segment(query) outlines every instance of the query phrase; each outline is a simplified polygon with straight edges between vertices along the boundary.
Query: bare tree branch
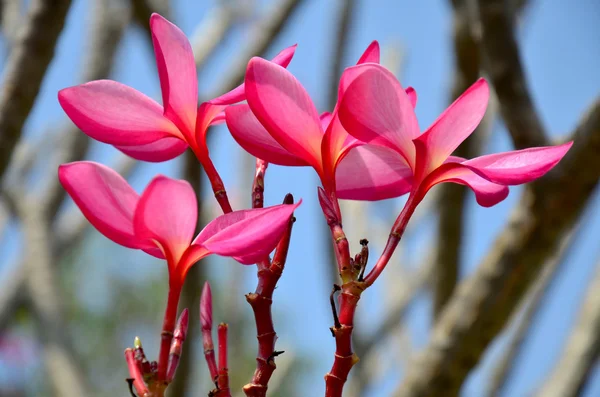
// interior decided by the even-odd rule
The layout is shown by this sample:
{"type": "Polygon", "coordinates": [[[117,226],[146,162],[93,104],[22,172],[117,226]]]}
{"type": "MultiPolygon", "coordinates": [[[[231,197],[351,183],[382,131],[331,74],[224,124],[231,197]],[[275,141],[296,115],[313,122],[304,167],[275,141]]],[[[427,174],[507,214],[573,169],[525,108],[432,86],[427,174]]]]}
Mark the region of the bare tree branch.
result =
{"type": "Polygon", "coordinates": [[[21,16],[21,0],[3,0],[0,4],[0,22],[2,26],[2,32],[10,47],[14,42],[16,38],[21,16]]]}
{"type": "Polygon", "coordinates": [[[207,97],[214,98],[234,88],[243,81],[247,64],[250,58],[254,56],[263,56],[279,33],[284,27],[298,5],[302,3],[302,0],[280,0],[277,4],[258,21],[249,34],[248,44],[242,47],[244,49],[236,59],[232,61],[233,66],[225,75],[217,91],[207,97]]]}
{"type": "Polygon", "coordinates": [[[584,208],[600,177],[600,158],[597,154],[600,149],[600,100],[598,98],[573,134],[574,146],[558,166],[543,178],[527,186],[521,201],[505,229],[497,239],[474,275],[462,282],[434,327],[431,341],[419,359],[413,363],[397,395],[404,397],[436,395],[452,396],[457,395],[466,376],[476,364],[487,346],[502,329],[530,284],[538,275],[546,262],[555,253],[555,249],[563,236],[569,232],[584,208]]]}
{"type": "Polygon", "coordinates": [[[528,90],[527,84],[514,33],[514,15],[508,2],[501,0],[479,0],[478,4],[480,21],[478,27],[481,31],[481,47],[484,61],[483,65],[491,80],[497,95],[500,105],[500,111],[517,149],[547,145],[547,139],[544,128],[528,90]]]}
{"type": "Polygon", "coordinates": [[[20,138],[24,123],[32,108],[48,66],[53,57],[55,45],[62,30],[67,12],[71,3],[71,0],[32,0],[24,27],[20,29],[18,38],[7,62],[2,89],[0,93],[0,180],[4,174],[9,164],[13,150],[20,138]]]}
{"type": "MultiPolygon", "coordinates": [[[[433,288],[433,306],[434,318],[438,318],[446,303],[450,298],[458,280],[458,271],[461,260],[461,249],[463,241],[463,217],[467,196],[465,187],[454,184],[444,184],[440,189],[438,233],[440,237],[437,239],[433,288]]],[[[454,27],[454,36],[455,70],[450,101],[454,100],[479,78],[480,62],[479,48],[473,37],[466,1],[453,1],[454,7],[453,19],[454,27]]],[[[460,145],[454,154],[464,158],[470,158],[476,156],[481,149],[486,131],[490,126],[490,112],[488,108],[486,122],[481,124],[471,136],[460,145]]]]}
{"type": "Polygon", "coordinates": [[[21,198],[17,202],[19,216],[22,222],[26,249],[24,268],[26,276],[25,281],[28,296],[34,316],[37,329],[43,348],[44,360],[47,372],[56,395],[67,397],[80,397],[87,394],[90,389],[86,384],[84,374],[69,339],[55,271],[54,271],[50,232],[44,216],[44,210],[34,198],[21,198]]]}
{"type": "Polygon", "coordinates": [[[575,397],[580,396],[591,372],[600,354],[600,265],[598,263],[595,276],[591,281],[584,301],[573,329],[564,347],[562,356],[537,394],[544,397],[575,397]]]}
{"type": "Polygon", "coordinates": [[[487,386],[487,396],[493,397],[502,395],[505,386],[521,353],[525,341],[541,307],[547,295],[549,288],[564,260],[564,258],[569,250],[579,227],[577,229],[565,236],[561,242],[557,254],[552,257],[544,267],[539,277],[531,286],[526,296],[521,304],[521,308],[513,314],[514,322],[518,322],[516,329],[512,335],[504,352],[494,369],[491,379],[487,386]]]}

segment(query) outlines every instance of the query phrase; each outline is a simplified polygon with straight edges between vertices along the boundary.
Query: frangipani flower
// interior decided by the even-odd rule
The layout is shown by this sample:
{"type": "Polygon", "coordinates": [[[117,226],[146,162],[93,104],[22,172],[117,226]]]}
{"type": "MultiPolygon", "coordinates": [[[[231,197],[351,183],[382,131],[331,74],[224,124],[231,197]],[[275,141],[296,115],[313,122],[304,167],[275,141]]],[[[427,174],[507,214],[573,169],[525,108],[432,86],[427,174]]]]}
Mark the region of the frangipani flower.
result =
{"type": "MultiPolygon", "coordinates": [[[[162,106],[149,97],[126,85],[110,80],[98,80],[61,90],[58,95],[59,102],[70,119],[85,133],[96,140],[113,145],[126,154],[138,160],[157,162],[165,161],[176,157],[183,153],[189,145],[208,172],[211,180],[211,167],[205,137],[208,127],[213,124],[223,122],[223,111],[227,105],[245,100],[244,84],[221,96],[198,106],[198,88],[197,73],[191,45],[181,30],[158,14],[153,14],[150,19],[150,26],[161,87],[163,102],[162,106]]],[[[272,61],[286,67],[294,55],[295,45],[282,51],[272,61]]]]}
{"type": "Polygon", "coordinates": [[[143,250],[156,257],[166,259],[168,264],[170,287],[174,290],[179,290],[190,267],[204,257],[213,254],[232,257],[242,264],[252,264],[266,257],[275,247],[287,227],[294,210],[300,203],[292,205],[279,205],[262,209],[241,210],[222,215],[211,222],[194,238],[197,219],[197,203],[195,194],[188,182],[161,176],[155,177],[140,196],[133,189],[118,173],[107,167],[93,162],[83,161],[61,165],[58,171],[60,182],[91,224],[109,239],[126,247],[143,250]]]}
{"type": "MultiPolygon", "coordinates": [[[[482,78],[475,83],[439,116],[439,118],[421,135],[411,100],[393,74],[380,65],[370,64],[355,67],[357,76],[349,85],[341,99],[338,111],[339,119],[349,134],[360,140],[392,151],[393,155],[386,160],[405,177],[405,185],[395,191],[389,191],[391,198],[410,192],[417,204],[432,186],[444,182],[452,182],[468,186],[475,192],[477,203],[486,207],[493,206],[507,197],[509,185],[523,184],[539,178],[555,166],[571,147],[572,142],[557,146],[532,148],[482,156],[469,160],[451,156],[452,152],[473,132],[483,117],[488,103],[489,89],[486,81],[482,78]]],[[[369,173],[383,172],[375,167],[369,167],[369,173]]]]}
{"type": "MultiPolygon", "coordinates": [[[[404,178],[397,177],[397,172],[386,165],[385,158],[394,153],[388,149],[365,144],[347,134],[337,118],[337,105],[332,114],[327,112],[319,116],[313,103],[305,89],[289,71],[282,67],[259,58],[252,58],[248,64],[245,81],[247,104],[231,106],[226,109],[226,122],[235,140],[249,153],[271,163],[289,166],[312,166],[317,172],[326,191],[340,198],[374,200],[390,189],[396,190],[395,183],[405,184],[404,178]],[[384,171],[375,175],[384,179],[360,178],[365,173],[356,171],[366,166],[370,168],[375,161],[384,171]]],[[[357,63],[379,63],[379,44],[373,41],[357,63]]],[[[338,95],[341,99],[346,88],[360,74],[349,68],[341,77],[338,95]]],[[[408,89],[407,93],[416,104],[416,95],[412,89],[408,89]]]]}

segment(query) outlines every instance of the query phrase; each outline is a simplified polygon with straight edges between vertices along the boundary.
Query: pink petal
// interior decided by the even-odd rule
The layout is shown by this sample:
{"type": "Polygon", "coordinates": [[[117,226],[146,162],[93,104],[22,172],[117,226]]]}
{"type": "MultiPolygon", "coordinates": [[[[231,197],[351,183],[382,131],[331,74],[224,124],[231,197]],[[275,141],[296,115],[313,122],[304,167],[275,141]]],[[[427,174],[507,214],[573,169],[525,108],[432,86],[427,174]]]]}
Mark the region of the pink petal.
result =
{"type": "Polygon", "coordinates": [[[176,26],[155,12],[150,19],[150,26],[161,86],[165,116],[171,120],[188,136],[193,133],[196,121],[196,109],[198,101],[198,88],[196,67],[191,46],[185,34],[176,26]]]}
{"type": "Polygon", "coordinates": [[[333,114],[329,112],[324,112],[318,117],[320,118],[321,126],[323,131],[326,131],[333,118],[333,114]]]}
{"type": "Polygon", "coordinates": [[[419,133],[418,123],[409,97],[391,72],[379,65],[373,64],[366,64],[349,68],[355,70],[352,74],[359,73],[348,86],[341,99],[338,115],[342,124],[348,133],[361,141],[391,148],[399,152],[405,159],[409,165],[414,166],[415,150],[412,141],[419,133]]]}
{"type": "Polygon", "coordinates": [[[226,110],[226,119],[227,125],[233,137],[242,148],[252,155],[270,163],[287,166],[307,166],[307,162],[289,152],[273,139],[256,118],[247,104],[229,106],[226,110]]]}
{"type": "Polygon", "coordinates": [[[339,163],[336,173],[336,189],[338,198],[343,199],[376,201],[400,196],[410,192],[412,185],[412,172],[403,159],[398,153],[388,148],[371,145],[363,145],[350,150],[343,160],[339,163]]]}
{"type": "MultiPolygon", "coordinates": [[[[217,105],[228,105],[237,103],[245,100],[245,85],[243,82],[242,84],[230,91],[208,102],[217,105]]],[[[285,68],[289,65],[295,52],[297,45],[293,45],[283,50],[274,57],[271,62],[275,63],[285,68]]]]}
{"type": "Polygon", "coordinates": [[[357,63],[357,65],[365,63],[375,63],[380,64],[380,47],[378,42],[375,39],[367,48],[361,56],[357,63]]]}
{"type": "Polygon", "coordinates": [[[203,102],[198,109],[198,113],[196,125],[195,136],[196,144],[200,147],[207,150],[206,147],[206,134],[209,126],[221,123],[224,117],[223,112],[226,107],[225,105],[215,105],[210,102],[203,102]]]}
{"type": "Polygon", "coordinates": [[[167,137],[145,145],[127,146],[114,146],[119,150],[133,158],[138,160],[152,162],[161,162],[173,159],[184,153],[188,146],[187,143],[178,138],[171,137],[167,137]]]}
{"type": "Polygon", "coordinates": [[[57,97],[63,109],[76,126],[89,136],[99,141],[116,145],[141,145],[151,143],[163,138],[171,136],[181,136],[176,126],[164,116],[162,107],[153,100],[132,88],[117,82],[109,80],[100,80],[60,90],[57,97]]]}
{"type": "Polygon", "coordinates": [[[408,96],[410,101],[413,108],[415,108],[417,103],[417,94],[413,87],[408,87],[405,91],[408,96]]]}
{"type": "Polygon", "coordinates": [[[169,266],[174,266],[179,260],[193,238],[197,220],[197,206],[196,195],[188,182],[173,179],[160,175],[153,179],[143,192],[134,214],[133,222],[136,236],[141,239],[153,240],[159,243],[169,261],[169,266]]]}
{"type": "Polygon", "coordinates": [[[466,161],[462,163],[483,177],[495,183],[506,185],[516,185],[526,183],[534,180],[542,176],[555,166],[564,156],[572,145],[572,141],[558,146],[540,147],[487,155],[466,161]]]}
{"type": "Polygon", "coordinates": [[[335,170],[339,162],[345,157],[349,150],[363,143],[348,134],[341,124],[338,117],[335,115],[329,124],[322,141],[322,156],[323,160],[324,176],[327,180],[332,180],[335,173],[335,170]]]}
{"type": "Polygon", "coordinates": [[[201,245],[213,253],[224,256],[230,256],[244,264],[252,264],[266,257],[276,246],[285,230],[294,211],[302,202],[291,205],[284,204],[265,208],[236,211],[219,217],[208,224],[194,240],[193,245],[201,245]]]}
{"type": "Polygon", "coordinates": [[[437,169],[423,182],[425,187],[425,192],[435,185],[444,182],[449,182],[456,183],[468,186],[475,194],[477,203],[484,207],[490,207],[504,200],[508,195],[509,191],[508,187],[491,182],[483,178],[462,164],[455,163],[453,164],[445,164],[437,169]]]}
{"type": "Polygon", "coordinates": [[[118,173],[106,166],[91,161],[81,161],[61,165],[58,170],[58,176],[61,183],[88,221],[105,236],[118,244],[131,248],[149,248],[154,247],[151,243],[135,236],[133,226],[133,215],[139,199],[138,195],[132,188],[118,173]]]}
{"type": "Polygon", "coordinates": [[[321,140],[323,135],[318,114],[311,99],[305,90],[292,74],[282,67],[271,62],[255,57],[249,62],[245,80],[247,101],[253,113],[274,139],[283,147],[296,156],[301,158],[316,168],[320,168],[320,152],[321,140]]]}
{"type": "Polygon", "coordinates": [[[447,158],[474,130],[479,124],[485,113],[489,97],[489,88],[487,82],[483,79],[479,79],[452,104],[442,113],[429,129],[415,140],[419,162],[418,166],[421,172],[426,174],[442,164],[447,158]]]}

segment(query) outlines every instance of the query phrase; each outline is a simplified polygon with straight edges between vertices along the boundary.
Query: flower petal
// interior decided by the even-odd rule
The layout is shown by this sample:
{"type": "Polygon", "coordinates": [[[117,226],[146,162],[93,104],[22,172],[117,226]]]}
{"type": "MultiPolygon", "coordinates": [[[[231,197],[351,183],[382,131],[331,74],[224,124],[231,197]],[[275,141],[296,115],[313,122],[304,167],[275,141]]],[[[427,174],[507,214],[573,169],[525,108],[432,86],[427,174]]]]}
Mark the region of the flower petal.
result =
{"type": "Polygon", "coordinates": [[[320,118],[321,126],[323,131],[326,131],[333,118],[333,114],[329,112],[324,112],[318,117],[320,118]]]}
{"type": "Polygon", "coordinates": [[[271,62],[255,57],[248,64],[245,81],[247,101],[253,113],[274,139],[283,147],[296,156],[301,158],[316,168],[320,168],[320,147],[323,134],[318,114],[307,92],[291,73],[282,67],[271,62]]]}
{"type": "Polygon", "coordinates": [[[153,240],[159,243],[169,261],[169,266],[175,266],[190,243],[193,237],[197,220],[197,205],[196,196],[190,184],[185,181],[173,179],[160,175],[152,180],[141,196],[134,214],[133,223],[136,236],[141,239],[153,240]]]}
{"type": "Polygon", "coordinates": [[[170,137],[166,137],[158,140],[154,142],[143,145],[129,146],[114,146],[119,150],[131,157],[138,160],[152,162],[161,162],[173,159],[184,153],[188,146],[186,142],[178,138],[170,137]]]}
{"type": "Polygon", "coordinates": [[[534,180],[542,176],[555,166],[564,156],[571,147],[573,142],[569,142],[558,146],[539,147],[501,153],[492,154],[479,157],[463,162],[463,165],[467,166],[480,175],[492,182],[505,185],[516,185],[526,183],[534,180]]]}
{"type": "MultiPolygon", "coordinates": [[[[245,84],[243,83],[238,86],[232,90],[218,97],[213,99],[209,102],[216,105],[225,105],[234,104],[245,100],[245,84]]],[[[283,50],[274,57],[271,62],[275,63],[285,68],[288,66],[291,61],[297,47],[297,45],[293,45],[283,50]]]]}
{"type": "Polygon", "coordinates": [[[406,164],[403,158],[396,152],[388,148],[372,145],[363,145],[352,149],[338,165],[336,173],[336,189],[338,198],[343,199],[376,201],[400,196],[410,192],[412,185],[412,170],[406,164]]]}
{"type": "Polygon", "coordinates": [[[409,97],[391,72],[379,65],[373,64],[365,64],[346,69],[358,74],[348,86],[341,98],[338,115],[342,124],[348,133],[361,141],[391,148],[399,152],[412,167],[415,162],[415,149],[412,140],[419,135],[418,123],[409,97]]]}
{"type": "Polygon", "coordinates": [[[209,151],[206,147],[206,134],[209,126],[221,123],[223,116],[223,112],[226,107],[225,105],[216,105],[210,102],[203,102],[198,109],[198,113],[196,125],[195,136],[196,144],[202,149],[209,151]]]}
{"type": "Polygon", "coordinates": [[[464,165],[457,163],[447,163],[437,169],[431,174],[426,179],[423,183],[425,187],[423,194],[436,184],[447,182],[457,183],[468,186],[475,194],[477,203],[484,207],[490,207],[497,204],[502,201],[508,196],[509,190],[507,186],[502,185],[491,182],[485,179],[464,165]]]}
{"type": "Polygon", "coordinates": [[[193,244],[202,246],[215,254],[233,257],[242,264],[252,264],[266,257],[276,246],[285,230],[294,211],[302,202],[290,205],[285,204],[264,208],[237,211],[220,216],[208,224],[195,239],[193,244]]]}
{"type": "Polygon", "coordinates": [[[375,63],[380,64],[380,47],[378,42],[375,40],[370,43],[370,44],[358,60],[357,65],[365,63],[375,63]]]}
{"type": "Polygon", "coordinates": [[[105,236],[118,244],[131,248],[149,248],[153,247],[152,243],[136,237],[133,228],[133,215],[140,196],[133,189],[118,173],[106,166],[91,161],[81,161],[61,165],[58,170],[58,176],[61,183],[88,221],[105,236]]]}
{"type": "Polygon", "coordinates": [[[198,101],[198,88],[196,67],[191,46],[185,34],[176,26],[155,12],[150,19],[150,26],[157,65],[161,86],[165,116],[174,122],[186,135],[191,136],[194,130],[196,121],[196,109],[198,101]]]}
{"type": "Polygon", "coordinates": [[[229,106],[225,111],[227,125],[233,137],[242,148],[252,155],[270,163],[287,166],[305,166],[309,164],[300,158],[292,154],[281,146],[278,142],[274,140],[256,118],[247,104],[229,106]]]}
{"type": "Polygon", "coordinates": [[[408,96],[410,101],[413,108],[415,108],[417,103],[417,94],[413,87],[408,87],[405,91],[408,96]]]}
{"type": "Polygon", "coordinates": [[[485,113],[489,97],[489,88],[487,82],[483,79],[479,79],[439,116],[430,128],[415,140],[419,162],[419,171],[425,175],[442,164],[451,154],[477,127],[485,113]]]}
{"type": "Polygon", "coordinates": [[[78,128],[92,138],[102,142],[117,145],[141,145],[151,143],[163,138],[171,136],[182,136],[174,124],[164,116],[162,107],[153,100],[134,89],[120,83],[109,80],[98,80],[84,84],[63,89],[58,94],[59,102],[65,112],[78,128]]]}

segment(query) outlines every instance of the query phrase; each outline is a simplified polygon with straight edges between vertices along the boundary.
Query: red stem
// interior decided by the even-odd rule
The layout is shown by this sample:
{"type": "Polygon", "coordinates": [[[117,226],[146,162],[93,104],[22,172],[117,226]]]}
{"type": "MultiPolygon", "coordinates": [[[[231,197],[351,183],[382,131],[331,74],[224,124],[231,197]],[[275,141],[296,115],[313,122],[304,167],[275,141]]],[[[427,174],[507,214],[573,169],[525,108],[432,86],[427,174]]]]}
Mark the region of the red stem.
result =
{"type": "Polygon", "coordinates": [[[221,323],[218,327],[219,365],[218,375],[217,380],[217,386],[218,392],[214,395],[221,396],[230,396],[230,392],[228,372],[227,359],[227,334],[228,328],[227,324],[221,323]]]}
{"type": "Polygon", "coordinates": [[[149,395],[149,390],[144,382],[139,363],[135,358],[135,354],[133,349],[127,348],[125,351],[125,358],[127,363],[130,376],[133,380],[133,385],[139,397],[143,397],[149,395]]]}
{"type": "Polygon", "coordinates": [[[204,150],[199,148],[192,144],[190,147],[201,164],[209,180],[216,199],[224,214],[232,212],[232,208],[228,199],[227,193],[222,180],[207,152],[204,150]]]}
{"type": "Polygon", "coordinates": [[[255,174],[252,187],[252,208],[263,208],[264,202],[264,178],[268,164],[268,163],[256,157],[255,174]]]}
{"type": "MultiPolygon", "coordinates": [[[[288,227],[277,246],[271,265],[265,268],[259,267],[258,273],[258,283],[255,292],[246,295],[246,299],[253,309],[256,325],[258,344],[258,349],[256,370],[250,383],[246,384],[242,389],[247,396],[262,397],[266,396],[269,381],[276,367],[274,359],[280,352],[275,351],[275,344],[277,336],[273,325],[271,307],[273,294],[277,283],[282,274],[285,265],[291,237],[292,227],[295,220],[292,216],[288,227]]],[[[289,193],[284,200],[284,204],[293,204],[293,198],[289,193]]]]}
{"type": "Polygon", "coordinates": [[[214,345],[212,337],[212,323],[210,328],[202,327],[203,343],[204,353],[208,368],[210,373],[211,379],[216,380],[218,375],[218,371],[215,356],[214,349],[214,345]]]}
{"type": "Polygon", "coordinates": [[[170,286],[168,294],[167,306],[165,313],[161,335],[161,340],[158,363],[157,376],[157,382],[166,382],[166,375],[170,348],[176,323],[177,313],[177,309],[181,291],[181,286],[170,286]]]}
{"type": "Polygon", "coordinates": [[[334,222],[330,223],[332,235],[337,251],[336,256],[344,284],[342,285],[339,299],[339,319],[331,329],[336,342],[336,349],[334,362],[330,371],[325,377],[326,385],[325,397],[341,397],[345,383],[352,367],[358,362],[358,358],[352,349],[352,335],[355,311],[363,291],[375,282],[389,261],[399,242],[406,228],[408,222],[422,197],[418,191],[412,193],[393,226],[384,251],[373,268],[363,281],[358,280],[357,269],[345,269],[344,265],[340,263],[340,259],[345,261],[347,247],[338,242],[341,229],[341,225],[334,222]]]}
{"type": "Polygon", "coordinates": [[[409,220],[421,200],[421,195],[417,193],[411,193],[403,209],[397,218],[393,226],[384,250],[377,262],[365,278],[365,283],[366,287],[372,285],[382,272],[388,263],[398,244],[405,230],[409,220]]]}

